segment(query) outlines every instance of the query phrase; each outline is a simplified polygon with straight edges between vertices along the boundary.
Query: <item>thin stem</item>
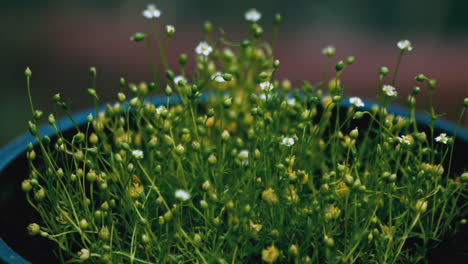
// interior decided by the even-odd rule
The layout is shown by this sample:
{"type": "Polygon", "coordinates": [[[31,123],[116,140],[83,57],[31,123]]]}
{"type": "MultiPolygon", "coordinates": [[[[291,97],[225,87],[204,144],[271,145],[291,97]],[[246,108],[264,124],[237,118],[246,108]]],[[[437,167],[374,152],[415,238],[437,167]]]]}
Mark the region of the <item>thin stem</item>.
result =
{"type": "Polygon", "coordinates": [[[396,67],[395,68],[392,79],[391,84],[393,87],[395,84],[395,83],[398,72],[402,58],[404,51],[405,50],[401,50],[397,59],[396,67]]]}

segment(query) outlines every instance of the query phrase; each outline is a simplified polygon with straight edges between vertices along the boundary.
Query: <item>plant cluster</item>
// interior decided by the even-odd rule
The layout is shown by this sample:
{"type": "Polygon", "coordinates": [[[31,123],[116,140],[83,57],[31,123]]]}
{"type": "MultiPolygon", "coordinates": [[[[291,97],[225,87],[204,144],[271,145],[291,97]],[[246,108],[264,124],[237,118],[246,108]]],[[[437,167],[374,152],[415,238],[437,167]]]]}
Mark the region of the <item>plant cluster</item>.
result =
{"type": "MultiPolygon", "coordinates": [[[[151,22],[153,34],[137,33],[130,38],[136,42],[146,42],[153,71],[153,82],[134,84],[121,79],[116,102],[90,115],[85,126],[76,126],[71,136],[66,136],[52,113],[46,118],[56,132],[55,138],[41,136],[37,125],[43,114],[33,106],[29,83],[32,72],[27,68],[26,75],[33,119],[29,124],[30,132],[37,139],[38,145],[30,144],[27,154],[31,174],[21,183],[28,201],[43,219],[26,227],[31,235],[38,235],[56,242],[58,258],[65,263],[310,263],[416,263],[424,258],[432,241],[438,241],[456,225],[467,223],[462,213],[466,208],[468,172],[453,176],[451,165],[455,136],[434,133],[434,121],[439,118],[432,106],[432,96],[437,82],[420,74],[415,79],[427,87],[429,95],[430,132],[424,132],[415,120],[416,97],[421,88],[415,87],[408,98],[409,118],[387,114],[387,107],[397,96],[395,83],[402,56],[414,48],[408,40],[398,42],[399,54],[394,71],[382,66],[378,74],[378,104],[368,109],[360,98],[344,96],[340,76],[355,61],[352,56],[326,69],[320,82],[314,85],[307,82],[295,90],[288,80],[278,81],[274,76],[281,63],[273,56],[281,15],[275,15],[273,41],[262,40],[263,30],[258,22],[262,15],[253,8],[245,14],[250,30],[247,39],[239,43],[228,41],[223,32],[215,39],[210,22],[203,25],[205,38],[195,49],[195,69],[191,78],[186,74],[187,54],[180,55],[178,71],[169,69],[165,53],[176,27],[169,25],[160,33],[160,10],[151,4],[142,14],[151,22]],[[167,94],[163,99],[154,101],[149,95],[153,90],[167,94]],[[155,45],[160,52],[160,64],[153,59],[155,45]],[[159,79],[161,71],[165,72],[165,80],[159,79]],[[339,107],[343,103],[350,103],[348,108],[339,107]],[[410,240],[419,242],[407,246],[410,240]]],[[[94,86],[87,91],[98,106],[100,100],[95,86],[96,68],[90,68],[94,86]]],[[[336,48],[330,46],[322,49],[329,66],[334,58],[336,48]]],[[[69,106],[57,93],[53,101],[69,115],[69,106]]],[[[468,103],[465,98],[462,114],[468,103]]]]}

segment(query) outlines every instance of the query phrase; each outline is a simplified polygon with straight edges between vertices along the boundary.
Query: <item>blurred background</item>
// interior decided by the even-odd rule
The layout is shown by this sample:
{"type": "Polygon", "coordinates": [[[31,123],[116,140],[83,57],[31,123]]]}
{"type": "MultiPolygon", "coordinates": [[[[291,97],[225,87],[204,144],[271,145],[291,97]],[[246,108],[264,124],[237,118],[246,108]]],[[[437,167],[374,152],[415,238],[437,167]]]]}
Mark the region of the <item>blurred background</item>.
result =
{"type": "MultiPolygon", "coordinates": [[[[446,113],[445,119],[457,120],[464,99],[468,94],[468,0],[427,0],[423,1],[393,0],[389,1],[359,0],[348,1],[250,0],[223,1],[215,0],[154,0],[161,12],[160,25],[173,24],[177,28],[169,52],[169,61],[175,68],[179,52],[185,52],[193,55],[193,49],[202,38],[202,23],[209,18],[215,28],[222,27],[231,41],[241,41],[248,33],[248,25],[244,18],[244,12],[253,6],[263,13],[260,23],[265,28],[265,39],[271,38],[272,21],[276,12],[280,12],[284,19],[278,43],[277,58],[282,62],[278,74],[279,78],[288,78],[296,85],[302,80],[319,81],[325,61],[320,49],[327,45],[334,45],[337,50],[335,61],[354,55],[356,63],[344,73],[342,80],[345,85],[345,94],[373,98],[377,92],[377,79],[380,66],[394,68],[398,52],[396,42],[401,39],[410,39],[415,49],[404,57],[396,84],[400,99],[397,103],[405,106],[405,98],[417,83],[414,79],[415,74],[422,73],[438,81],[435,104],[439,112],[446,113]]],[[[118,90],[118,81],[121,76],[132,82],[148,81],[152,78],[146,55],[146,44],[130,42],[129,38],[135,31],[150,32],[149,22],[140,15],[149,1],[99,0],[17,0],[13,1],[3,1],[0,10],[0,70],[1,84],[0,107],[0,147],[26,131],[26,123],[30,116],[23,72],[26,66],[31,66],[33,96],[36,107],[47,112],[56,110],[51,98],[57,91],[72,102],[72,111],[79,111],[90,107],[94,104],[85,90],[92,85],[88,70],[89,66],[95,66],[98,70],[97,91],[103,102],[113,101],[118,90]]],[[[418,107],[423,110],[425,103],[423,91],[418,102],[418,107]]]]}

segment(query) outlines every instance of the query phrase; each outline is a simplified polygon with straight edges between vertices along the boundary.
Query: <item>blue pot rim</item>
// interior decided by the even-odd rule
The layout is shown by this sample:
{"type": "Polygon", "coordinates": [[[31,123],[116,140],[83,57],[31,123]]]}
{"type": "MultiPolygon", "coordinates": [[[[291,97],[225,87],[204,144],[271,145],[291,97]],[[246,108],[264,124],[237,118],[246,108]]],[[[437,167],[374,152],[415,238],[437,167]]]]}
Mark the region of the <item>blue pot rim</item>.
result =
{"type": "MultiPolygon", "coordinates": [[[[26,151],[29,143],[37,144],[36,140],[30,133],[26,133],[0,149],[0,172],[2,172],[13,160],[26,151]]],[[[0,259],[4,261],[8,264],[31,264],[25,259],[11,248],[0,238],[0,259]]],[[[456,129],[456,124],[447,120],[438,119],[435,123],[435,129],[442,131],[452,136],[456,129]]],[[[89,114],[95,115],[95,108],[78,112],[72,116],[77,125],[82,125],[86,123],[89,114]]],[[[400,116],[408,116],[408,110],[400,106],[393,105],[388,108],[388,113],[394,114],[400,116]]],[[[74,128],[74,124],[67,116],[58,121],[60,125],[61,130],[64,131],[74,128]]],[[[47,136],[52,137],[56,133],[50,125],[44,124],[39,129],[41,136],[47,136]]],[[[468,129],[459,125],[457,132],[457,138],[462,140],[468,143],[468,129]]],[[[430,119],[429,115],[416,112],[415,117],[420,124],[428,124],[430,119]]],[[[358,109],[362,111],[370,111],[373,105],[377,105],[376,101],[363,99],[365,106],[358,109]]],[[[160,105],[166,102],[167,97],[155,96],[151,101],[156,105],[160,105]]],[[[343,100],[341,104],[342,108],[349,108],[351,105],[348,100],[343,100]]],[[[175,97],[170,99],[172,103],[179,103],[181,98],[175,97]]],[[[106,106],[104,105],[97,109],[100,111],[105,110],[106,106]]],[[[207,96],[203,96],[201,100],[207,100],[207,96]]]]}

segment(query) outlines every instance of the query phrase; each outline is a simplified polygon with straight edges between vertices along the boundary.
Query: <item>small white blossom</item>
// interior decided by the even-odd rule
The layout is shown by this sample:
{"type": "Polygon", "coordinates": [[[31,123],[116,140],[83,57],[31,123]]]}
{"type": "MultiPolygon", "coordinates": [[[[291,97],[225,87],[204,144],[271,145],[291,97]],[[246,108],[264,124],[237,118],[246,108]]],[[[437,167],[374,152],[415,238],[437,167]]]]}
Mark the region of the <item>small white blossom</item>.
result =
{"type": "Polygon", "coordinates": [[[208,56],[213,50],[212,48],[207,42],[203,41],[199,43],[195,49],[196,53],[200,55],[208,56]]]}
{"type": "Polygon", "coordinates": [[[176,198],[182,201],[186,201],[186,200],[190,199],[190,195],[187,191],[179,189],[180,190],[176,190],[175,195],[176,198]]]}
{"type": "Polygon", "coordinates": [[[179,75],[175,77],[174,78],[174,83],[178,85],[181,80],[183,83],[187,83],[187,82],[186,78],[180,75],[179,75]]]}
{"type": "Polygon", "coordinates": [[[264,101],[267,99],[266,94],[263,93],[259,95],[259,99],[260,99],[264,101]]]}
{"type": "Polygon", "coordinates": [[[239,159],[244,160],[248,160],[249,154],[248,150],[242,150],[238,155],[239,159]]]}
{"type": "Polygon", "coordinates": [[[295,98],[288,98],[287,100],[287,104],[291,106],[293,106],[296,102],[295,98]]]}
{"type": "Polygon", "coordinates": [[[408,135],[405,135],[401,136],[397,138],[399,142],[407,145],[411,145],[411,139],[408,135]]]}
{"type": "Polygon", "coordinates": [[[166,107],[164,106],[160,106],[156,108],[156,113],[159,115],[163,113],[166,109],[166,107]]]}
{"type": "Polygon", "coordinates": [[[148,8],[143,11],[143,16],[149,19],[155,18],[159,18],[161,14],[161,11],[159,9],[158,10],[154,4],[150,4],[146,7],[148,8]]]}
{"type": "Polygon", "coordinates": [[[334,55],[336,50],[334,46],[327,46],[322,49],[322,53],[327,56],[330,57],[334,55]]]}
{"type": "Polygon", "coordinates": [[[132,153],[133,157],[137,159],[142,159],[143,157],[143,151],[141,150],[133,150],[132,153]]]}
{"type": "Polygon", "coordinates": [[[397,92],[395,88],[391,85],[384,85],[382,88],[383,92],[388,96],[392,97],[397,96],[397,92]]]}
{"type": "Polygon", "coordinates": [[[350,104],[354,106],[355,107],[364,107],[365,105],[362,100],[358,97],[350,97],[349,100],[350,104]]]}
{"type": "Polygon", "coordinates": [[[410,41],[408,40],[400,40],[397,44],[398,48],[402,50],[409,51],[411,51],[413,48],[413,46],[412,46],[410,41]]]}
{"type": "Polygon", "coordinates": [[[175,27],[172,25],[166,25],[165,28],[166,30],[166,34],[169,35],[173,35],[175,32],[175,27]]]}
{"type": "Polygon", "coordinates": [[[247,21],[256,22],[261,18],[261,13],[256,10],[257,9],[251,8],[253,9],[249,9],[245,14],[245,18],[247,21]]]}
{"type": "Polygon", "coordinates": [[[282,145],[286,145],[284,146],[290,147],[294,145],[295,143],[294,138],[290,137],[286,137],[282,139],[281,144],[282,145]]]}
{"type": "Polygon", "coordinates": [[[449,139],[449,136],[448,138],[446,133],[441,133],[440,135],[435,138],[435,141],[440,143],[447,144],[447,143],[449,139]]]}
{"type": "Polygon", "coordinates": [[[220,83],[225,82],[224,78],[222,77],[222,73],[218,71],[219,72],[217,72],[211,76],[211,80],[213,80],[220,83]]]}
{"type": "Polygon", "coordinates": [[[273,90],[274,86],[270,82],[266,81],[267,82],[263,82],[259,84],[261,90],[265,91],[269,91],[273,90]]]}

